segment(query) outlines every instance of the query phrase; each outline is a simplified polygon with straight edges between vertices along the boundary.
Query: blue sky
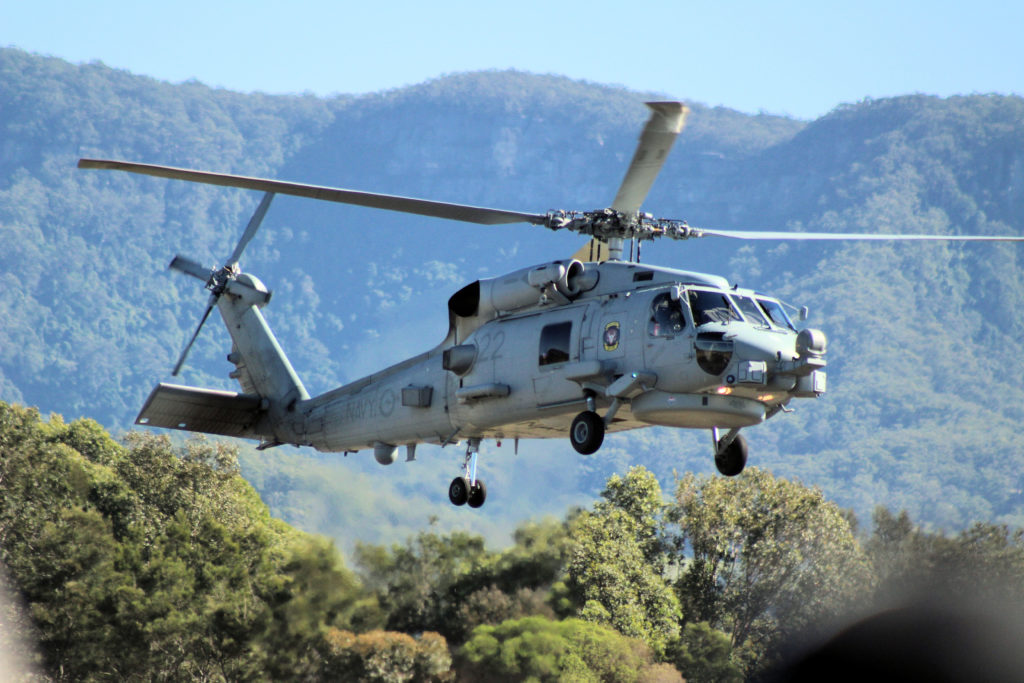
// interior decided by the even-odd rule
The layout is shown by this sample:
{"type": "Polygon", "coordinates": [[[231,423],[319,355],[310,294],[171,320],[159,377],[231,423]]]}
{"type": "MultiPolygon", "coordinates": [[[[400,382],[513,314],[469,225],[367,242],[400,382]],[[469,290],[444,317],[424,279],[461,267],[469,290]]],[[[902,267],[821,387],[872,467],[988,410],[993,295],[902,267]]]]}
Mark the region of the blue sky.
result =
{"type": "Polygon", "coordinates": [[[752,113],[762,111],[814,119],[841,103],[908,93],[1024,93],[1024,3],[1001,0],[812,2],[686,1],[524,0],[502,3],[451,1],[346,2],[314,0],[284,2],[192,0],[159,3],[140,1],[0,0],[0,44],[79,62],[92,61],[173,82],[191,79],[239,91],[338,93],[362,93],[402,87],[452,72],[511,68],[620,85],[752,113]]]}

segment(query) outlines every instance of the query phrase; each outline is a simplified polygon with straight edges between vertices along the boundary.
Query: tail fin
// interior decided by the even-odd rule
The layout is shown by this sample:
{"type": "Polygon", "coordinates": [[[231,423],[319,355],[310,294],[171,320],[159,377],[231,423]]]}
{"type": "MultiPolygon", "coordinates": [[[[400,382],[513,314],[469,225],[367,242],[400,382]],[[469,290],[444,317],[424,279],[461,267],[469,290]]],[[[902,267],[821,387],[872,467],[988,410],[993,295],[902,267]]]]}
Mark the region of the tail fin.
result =
{"type": "Polygon", "coordinates": [[[309,395],[259,310],[269,299],[269,293],[257,278],[243,273],[236,277],[241,286],[230,286],[215,300],[233,341],[233,347],[228,359],[236,365],[236,370],[230,374],[241,383],[243,394],[160,383],[152,392],[136,420],[136,424],[261,440],[266,445],[293,441],[293,436],[284,434],[287,430],[285,416],[297,401],[309,399],[309,395]]]}
{"type": "Polygon", "coordinates": [[[268,299],[260,296],[249,296],[248,292],[266,292],[265,286],[253,276],[243,273],[237,279],[245,286],[236,293],[229,290],[218,300],[217,305],[233,342],[233,350],[227,358],[237,366],[232,374],[240,383],[245,393],[267,399],[271,402],[271,408],[286,409],[297,401],[309,399],[309,395],[260,311],[268,299]]]}

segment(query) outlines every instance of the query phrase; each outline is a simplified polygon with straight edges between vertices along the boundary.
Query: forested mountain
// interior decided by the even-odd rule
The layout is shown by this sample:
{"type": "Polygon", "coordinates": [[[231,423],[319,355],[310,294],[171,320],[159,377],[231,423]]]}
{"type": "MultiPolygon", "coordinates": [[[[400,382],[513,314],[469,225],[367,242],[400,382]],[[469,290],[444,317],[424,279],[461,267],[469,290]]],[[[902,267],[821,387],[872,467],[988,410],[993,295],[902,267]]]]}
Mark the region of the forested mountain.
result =
{"type": "MultiPolygon", "coordinates": [[[[394,91],[356,97],[242,95],[193,83],[170,85],[95,64],[81,66],[5,48],[0,57],[0,398],[126,429],[152,386],[166,377],[200,314],[205,295],[192,280],[166,273],[166,264],[176,252],[213,264],[226,257],[258,199],[253,193],[74,168],[80,156],[114,157],[530,211],[607,206],[625,170],[651,94],[516,72],[465,73],[394,91]]],[[[957,530],[976,520],[1024,525],[1024,454],[1019,437],[1024,398],[1017,371],[1024,353],[1019,245],[779,245],[708,242],[644,246],[644,261],[714,272],[812,309],[811,323],[830,337],[829,394],[749,431],[752,463],[817,486],[865,519],[877,503],[905,509],[921,522],[957,530]]],[[[1024,233],[1024,99],[1003,96],[907,97],[844,105],[812,123],[693,105],[693,114],[644,208],[704,226],[864,232],[1024,233]]],[[[486,228],[279,197],[243,264],[276,291],[266,315],[310,391],[322,391],[430,347],[444,335],[446,297],[469,281],[573,253],[581,240],[525,226],[486,228]]],[[[342,543],[403,537],[437,514],[443,528],[510,530],[531,511],[561,514],[569,503],[592,500],[611,474],[643,462],[668,486],[674,472],[712,470],[707,434],[658,429],[610,438],[596,457],[581,459],[566,442],[521,444],[519,457],[491,448],[482,460],[492,492],[485,514],[470,518],[447,505],[443,491],[461,455],[428,448],[417,463],[381,471],[362,454],[344,459],[282,450],[242,454],[243,471],[275,512],[307,529],[333,534],[342,543]]],[[[230,388],[224,331],[207,324],[183,377],[188,384],[230,388]]]]}

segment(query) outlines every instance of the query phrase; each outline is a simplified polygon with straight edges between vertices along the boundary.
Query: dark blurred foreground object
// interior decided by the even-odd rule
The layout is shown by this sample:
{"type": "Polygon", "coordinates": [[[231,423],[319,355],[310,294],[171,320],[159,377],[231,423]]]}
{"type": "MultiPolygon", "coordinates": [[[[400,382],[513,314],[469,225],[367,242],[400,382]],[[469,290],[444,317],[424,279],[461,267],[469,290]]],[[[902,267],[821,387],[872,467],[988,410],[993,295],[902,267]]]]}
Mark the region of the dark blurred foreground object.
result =
{"type": "Polygon", "coordinates": [[[766,679],[772,681],[900,680],[955,681],[1024,681],[1024,613],[1018,603],[1012,607],[982,601],[966,602],[948,594],[878,612],[845,628],[822,645],[795,657],[766,679]]]}

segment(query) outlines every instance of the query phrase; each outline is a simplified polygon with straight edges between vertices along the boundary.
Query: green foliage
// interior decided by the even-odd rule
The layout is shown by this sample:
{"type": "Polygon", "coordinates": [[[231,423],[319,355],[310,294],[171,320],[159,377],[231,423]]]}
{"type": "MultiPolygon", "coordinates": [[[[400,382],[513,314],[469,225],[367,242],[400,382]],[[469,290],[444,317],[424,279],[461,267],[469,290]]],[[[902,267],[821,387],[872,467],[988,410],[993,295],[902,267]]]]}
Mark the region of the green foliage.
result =
{"type": "Polygon", "coordinates": [[[271,519],[252,489],[238,476],[232,450],[195,440],[177,452],[165,437],[132,435],[126,448],[115,443],[91,420],[65,424],[57,417],[43,423],[35,411],[0,403],[0,556],[34,623],[45,670],[73,680],[190,678],[277,679],[310,676],[319,672],[321,643],[328,628],[348,624],[360,587],[329,543],[306,536],[271,519]]]}
{"type": "Polygon", "coordinates": [[[479,568],[485,553],[483,538],[459,532],[444,536],[423,532],[405,546],[395,545],[390,549],[378,546],[361,545],[357,547],[355,558],[362,571],[367,586],[376,592],[382,608],[388,616],[386,624],[387,628],[406,632],[437,631],[448,637],[453,636],[453,617],[458,608],[460,596],[456,588],[459,581],[479,568]]]}
{"type": "Polygon", "coordinates": [[[403,681],[429,682],[451,680],[451,660],[444,637],[427,631],[415,639],[407,634],[379,631],[357,634],[332,628],[325,637],[326,644],[322,674],[325,680],[350,681],[360,681],[368,683],[399,683],[403,681]]]}
{"type": "Polygon", "coordinates": [[[884,605],[939,594],[1006,605],[1024,606],[1024,529],[1011,530],[1004,525],[979,522],[952,536],[937,532],[928,532],[913,524],[906,511],[894,516],[887,508],[881,506],[875,510],[873,531],[865,546],[879,580],[877,600],[884,605]]]}
{"type": "Polygon", "coordinates": [[[581,608],[580,615],[586,620],[611,626],[623,634],[641,639],[660,655],[669,641],[677,636],[680,613],[677,598],[663,577],[663,559],[659,554],[659,530],[663,505],[660,487],[651,473],[642,468],[632,468],[625,478],[612,477],[604,493],[606,501],[596,504],[594,512],[584,512],[573,523],[574,549],[568,570],[569,586],[581,608]]]}
{"type": "Polygon", "coordinates": [[[241,477],[232,449],[197,439],[175,449],[167,438],[133,434],[119,445],[92,421],[41,420],[37,411],[0,403],[0,556],[32,624],[2,614],[2,621],[38,643],[40,670],[67,680],[194,678],[224,680],[450,680],[454,674],[445,634],[454,642],[459,680],[561,680],[728,681],[762,673],[794,638],[820,638],[849,612],[944,594],[962,610],[978,604],[1024,605],[1024,531],[982,522],[953,535],[923,531],[906,515],[879,508],[863,551],[851,530],[851,517],[813,489],[752,467],[736,478],[686,476],[678,482],[675,500],[666,504],[655,476],[640,466],[610,480],[593,508],[519,527],[512,548],[489,551],[479,535],[426,532],[394,547],[360,545],[357,555],[365,587],[346,569],[331,543],[296,531],[274,519],[241,477]],[[577,615],[556,622],[555,613],[577,615]]]}
{"type": "Polygon", "coordinates": [[[460,652],[457,667],[459,680],[474,681],[618,681],[625,682],[682,680],[678,673],[657,664],[651,652],[641,641],[624,636],[608,627],[577,619],[554,621],[541,617],[528,617],[523,619],[507,621],[497,626],[478,626],[460,652]]]}
{"type": "Polygon", "coordinates": [[[679,482],[671,515],[681,528],[677,543],[681,568],[677,588],[686,618],[724,630],[748,669],[752,671],[781,638],[800,633],[846,612],[852,600],[872,587],[871,567],[839,508],[825,499],[820,491],[772,475],[757,468],[750,468],[737,478],[684,476],[679,482]]]}
{"type": "Polygon", "coordinates": [[[380,626],[411,633],[435,630],[454,642],[461,642],[468,630],[479,624],[494,623],[531,614],[553,614],[547,603],[548,590],[562,576],[568,551],[568,537],[565,525],[551,519],[540,523],[525,523],[515,532],[515,545],[503,552],[486,551],[482,537],[459,532],[445,535],[424,531],[403,545],[395,544],[391,548],[361,544],[357,546],[355,557],[367,587],[375,593],[383,621],[380,626]]]}
{"type": "Polygon", "coordinates": [[[683,628],[679,638],[673,642],[665,656],[691,683],[737,683],[743,680],[741,669],[731,660],[732,646],[728,635],[712,627],[706,622],[688,622],[683,628]]]}
{"type": "Polygon", "coordinates": [[[656,477],[644,467],[632,467],[624,478],[617,475],[611,475],[601,495],[606,500],[595,507],[598,514],[609,513],[617,509],[625,513],[634,523],[636,537],[642,548],[645,558],[649,561],[655,560],[661,552],[661,538],[664,532],[663,513],[665,506],[660,485],[656,477]]]}

